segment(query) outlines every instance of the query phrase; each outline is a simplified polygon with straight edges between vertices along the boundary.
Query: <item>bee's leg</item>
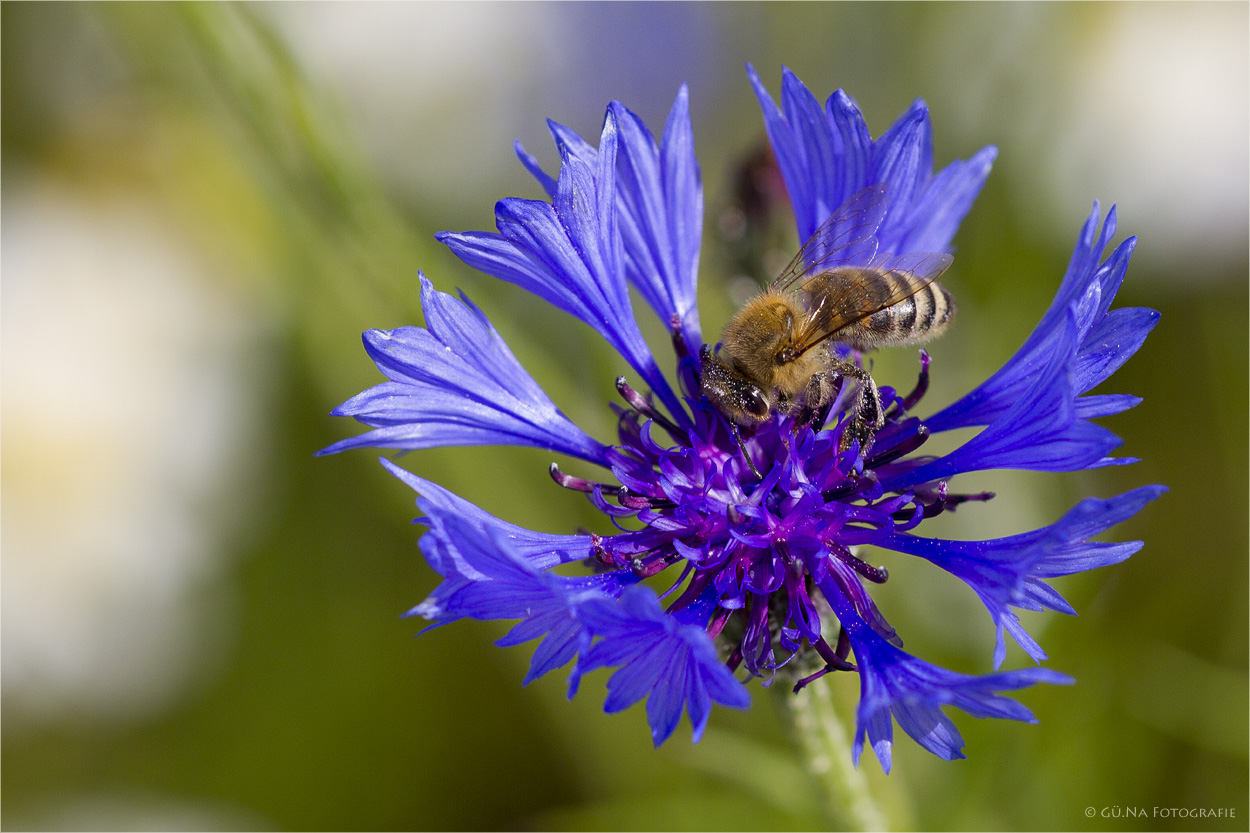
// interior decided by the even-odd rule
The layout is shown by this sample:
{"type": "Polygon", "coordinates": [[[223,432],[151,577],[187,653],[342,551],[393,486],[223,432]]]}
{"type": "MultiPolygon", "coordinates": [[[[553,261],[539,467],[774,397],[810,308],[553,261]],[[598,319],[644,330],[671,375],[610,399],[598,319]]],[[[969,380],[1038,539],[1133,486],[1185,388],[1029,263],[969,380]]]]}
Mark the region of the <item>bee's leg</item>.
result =
{"type": "Polygon", "coordinates": [[[812,422],[816,430],[822,429],[827,423],[830,412],[840,396],[844,382],[844,377],[834,373],[823,374],[822,392],[823,400],[815,410],[815,415],[812,422]]]}
{"type": "Polygon", "coordinates": [[[855,379],[860,385],[854,413],[845,429],[839,444],[841,451],[849,448],[853,440],[859,440],[861,454],[866,453],[872,441],[874,435],[884,424],[883,410],[877,386],[871,375],[861,367],[851,362],[841,361],[834,366],[833,371],[841,376],[855,379]]]}
{"type": "Polygon", "coordinates": [[[841,391],[844,377],[836,372],[822,372],[812,376],[802,397],[801,405],[793,410],[794,422],[799,425],[809,425],[815,430],[821,430],[827,421],[829,414],[841,391]]]}

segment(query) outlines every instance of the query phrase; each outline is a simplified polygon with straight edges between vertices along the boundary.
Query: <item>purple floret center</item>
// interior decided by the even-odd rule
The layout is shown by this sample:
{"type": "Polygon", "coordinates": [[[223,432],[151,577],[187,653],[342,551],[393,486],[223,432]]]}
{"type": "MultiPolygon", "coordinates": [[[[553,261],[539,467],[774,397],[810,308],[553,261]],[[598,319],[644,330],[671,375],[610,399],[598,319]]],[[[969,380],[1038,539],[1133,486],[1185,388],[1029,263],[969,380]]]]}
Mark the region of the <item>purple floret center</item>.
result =
{"type": "Polygon", "coordinates": [[[854,548],[903,532],[965,500],[987,500],[992,494],[950,495],[944,482],[886,493],[879,481],[922,464],[923,460],[899,461],[925,444],[930,432],[909,413],[928,388],[929,358],[923,351],[918,383],[905,398],[883,387],[887,421],[864,456],[857,443],[839,449],[847,422],[842,400],[835,404],[829,423],[801,425],[789,416],[776,416],[737,440],[729,423],[697,395],[697,369],[691,365],[679,332],[673,332],[694,428],[682,429],[621,377],[616,386],[628,408],[618,408],[618,443],[607,456],[620,485],[597,483],[563,474],[554,463],[550,471],[557,484],[583,493],[621,529],[621,535],[594,538],[594,567],[603,570],[628,570],[643,580],[677,567],[667,593],[669,614],[685,611],[713,587],[717,603],[700,624],[725,647],[729,668],[745,667],[752,676],[769,676],[800,652],[815,651],[825,667],[800,681],[795,690],[830,670],[855,670],[848,658],[850,644],[844,633],[822,633],[819,596],[836,592],[851,600],[865,621],[885,639],[898,642],[893,630],[872,605],[860,582],[885,583],[889,572],[858,557],[854,548]],[[632,517],[643,527],[628,529],[621,521],[632,517]],[[670,444],[655,439],[661,431],[670,444]]]}

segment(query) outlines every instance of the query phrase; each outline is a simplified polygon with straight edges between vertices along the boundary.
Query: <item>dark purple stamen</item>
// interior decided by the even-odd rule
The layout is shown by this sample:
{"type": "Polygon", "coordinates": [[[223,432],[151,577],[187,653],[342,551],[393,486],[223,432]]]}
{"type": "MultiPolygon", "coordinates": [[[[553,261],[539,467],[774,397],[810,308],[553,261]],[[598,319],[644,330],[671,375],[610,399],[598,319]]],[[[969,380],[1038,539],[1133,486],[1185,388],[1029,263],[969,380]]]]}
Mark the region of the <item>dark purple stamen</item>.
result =
{"type": "Polygon", "coordinates": [[[591,492],[598,488],[604,493],[616,496],[622,487],[598,483],[569,475],[563,473],[554,461],[549,468],[549,473],[554,481],[559,485],[568,489],[584,492],[591,492]]]}
{"type": "Polygon", "coordinates": [[[636,391],[628,383],[623,375],[616,378],[616,388],[622,397],[634,410],[658,424],[678,442],[685,442],[687,439],[679,428],[658,410],[654,406],[649,399],[636,391]]]}
{"type": "MultiPolygon", "coordinates": [[[[823,639],[818,641],[816,647],[818,652],[829,664],[833,670],[850,671],[857,671],[857,666],[838,654],[838,652],[830,652],[827,644],[823,639]]],[[[841,644],[842,638],[840,635],[839,640],[839,644],[841,644]]]]}
{"type": "Polygon", "coordinates": [[[672,501],[665,498],[652,498],[632,492],[625,486],[619,486],[616,497],[622,507],[636,510],[673,508],[675,505],[672,501]]]}
{"type": "Polygon", "coordinates": [[[630,560],[630,569],[637,578],[644,579],[656,575],[668,567],[680,560],[680,556],[674,554],[658,557],[653,554],[649,557],[636,556],[630,560]]]}
{"type": "Polygon", "coordinates": [[[717,606],[715,611],[707,627],[707,632],[712,639],[716,639],[720,634],[734,612],[734,610],[717,606]]]}
{"type": "MultiPolygon", "coordinates": [[[[984,502],[994,498],[996,493],[987,491],[978,493],[960,494],[947,494],[947,481],[941,481],[936,490],[919,490],[915,492],[916,501],[924,505],[923,518],[927,519],[938,515],[947,510],[954,511],[958,505],[967,502],[984,502]]],[[[902,521],[911,517],[911,511],[904,510],[891,515],[897,519],[902,521]]]]}
{"type": "Polygon", "coordinates": [[[927,391],[929,384],[929,369],[931,358],[923,348],[920,352],[921,360],[921,370],[915,387],[901,402],[901,412],[906,413],[920,401],[927,391]]]}
{"type": "Polygon", "coordinates": [[[996,493],[989,491],[982,492],[948,495],[943,497],[942,502],[947,508],[953,509],[960,504],[967,502],[986,502],[996,497],[996,493]]]}
{"type": "Polygon", "coordinates": [[[868,564],[852,554],[845,548],[830,541],[830,549],[837,558],[852,568],[861,576],[867,580],[878,584],[885,583],[889,577],[888,570],[884,567],[878,567],[868,564]]]}
{"type": "Polygon", "coordinates": [[[607,550],[602,543],[602,538],[596,534],[591,534],[591,541],[595,559],[604,565],[614,567],[619,566],[617,561],[607,550]]]}
{"type": "Polygon", "coordinates": [[[835,670],[832,666],[827,665],[816,672],[806,677],[802,678],[796,682],[793,688],[793,693],[797,694],[805,687],[812,682],[835,670]]]}
{"type": "Polygon", "coordinates": [[[820,492],[822,499],[827,502],[842,500],[854,495],[872,488],[878,481],[875,472],[868,470],[857,476],[847,473],[850,478],[846,483],[832,489],[820,492]]]}
{"type": "Polygon", "coordinates": [[[872,456],[865,462],[868,467],[878,467],[893,461],[917,449],[925,443],[930,435],[930,431],[925,425],[917,423],[915,427],[915,433],[886,450],[872,456]]]}
{"type": "Polygon", "coordinates": [[[839,633],[838,646],[837,650],[830,649],[827,642],[822,638],[812,645],[826,663],[825,667],[813,674],[799,680],[795,685],[793,690],[796,694],[808,684],[833,671],[853,671],[857,670],[856,666],[845,659],[846,653],[849,649],[849,641],[845,636],[845,630],[839,633]],[[846,647],[842,647],[845,641],[846,647]]]}
{"type": "Polygon", "coordinates": [[[670,318],[670,334],[673,348],[679,361],[690,354],[683,335],[680,316],[675,313],[670,318]]]}
{"type": "Polygon", "coordinates": [[[850,642],[849,635],[844,628],[840,632],[835,652],[838,657],[845,660],[848,656],[850,651],[850,642]]]}

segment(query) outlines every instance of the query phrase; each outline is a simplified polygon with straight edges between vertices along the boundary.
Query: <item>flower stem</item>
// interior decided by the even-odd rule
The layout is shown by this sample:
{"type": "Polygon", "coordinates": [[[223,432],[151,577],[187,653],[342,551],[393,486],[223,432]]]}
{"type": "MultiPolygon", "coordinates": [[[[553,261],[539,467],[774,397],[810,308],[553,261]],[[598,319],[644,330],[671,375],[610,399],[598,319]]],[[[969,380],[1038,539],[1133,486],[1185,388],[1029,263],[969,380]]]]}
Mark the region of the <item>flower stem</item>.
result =
{"type": "Polygon", "coordinates": [[[850,738],[836,711],[828,676],[814,680],[793,696],[787,687],[783,692],[786,712],[791,720],[793,739],[807,771],[821,785],[826,809],[835,820],[843,822],[847,829],[861,831],[886,830],[886,818],[871,794],[865,774],[852,764],[850,738]]]}

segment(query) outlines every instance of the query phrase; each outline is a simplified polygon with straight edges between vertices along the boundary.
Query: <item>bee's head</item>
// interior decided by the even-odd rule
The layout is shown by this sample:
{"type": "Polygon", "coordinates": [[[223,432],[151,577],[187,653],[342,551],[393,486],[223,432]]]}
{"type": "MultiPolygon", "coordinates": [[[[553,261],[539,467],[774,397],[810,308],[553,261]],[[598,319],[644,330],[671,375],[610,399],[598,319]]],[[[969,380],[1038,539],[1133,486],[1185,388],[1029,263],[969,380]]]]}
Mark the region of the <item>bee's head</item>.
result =
{"type": "Polygon", "coordinates": [[[702,371],[700,381],[701,391],[710,403],[726,418],[743,427],[751,427],[766,421],[772,410],[772,404],[767,393],[717,356],[707,344],[701,348],[702,371]]]}

